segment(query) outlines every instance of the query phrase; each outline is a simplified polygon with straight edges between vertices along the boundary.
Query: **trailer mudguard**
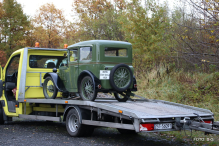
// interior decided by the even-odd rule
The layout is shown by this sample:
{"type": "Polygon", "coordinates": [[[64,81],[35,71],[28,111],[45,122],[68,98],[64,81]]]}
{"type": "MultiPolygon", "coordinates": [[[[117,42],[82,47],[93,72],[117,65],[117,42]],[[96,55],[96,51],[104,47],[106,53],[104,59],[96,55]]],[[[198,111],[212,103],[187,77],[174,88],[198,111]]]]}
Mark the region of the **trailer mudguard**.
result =
{"type": "Polygon", "coordinates": [[[78,89],[79,89],[80,82],[82,79],[84,77],[88,75],[91,77],[95,87],[97,88],[97,85],[101,84],[101,82],[93,73],[88,70],[85,70],[81,72],[79,76],[77,81],[78,89]]]}
{"type": "Polygon", "coordinates": [[[80,117],[79,122],[82,123],[82,119],[81,112],[80,108],[76,105],[67,105],[65,108],[65,110],[63,114],[63,121],[66,121],[66,117],[68,113],[69,110],[73,108],[79,113],[80,117]]]}
{"type": "Polygon", "coordinates": [[[64,85],[62,81],[58,75],[57,73],[46,73],[43,78],[44,79],[49,76],[53,79],[54,82],[56,87],[58,90],[58,91],[62,92],[66,92],[65,86],[64,85]]]}

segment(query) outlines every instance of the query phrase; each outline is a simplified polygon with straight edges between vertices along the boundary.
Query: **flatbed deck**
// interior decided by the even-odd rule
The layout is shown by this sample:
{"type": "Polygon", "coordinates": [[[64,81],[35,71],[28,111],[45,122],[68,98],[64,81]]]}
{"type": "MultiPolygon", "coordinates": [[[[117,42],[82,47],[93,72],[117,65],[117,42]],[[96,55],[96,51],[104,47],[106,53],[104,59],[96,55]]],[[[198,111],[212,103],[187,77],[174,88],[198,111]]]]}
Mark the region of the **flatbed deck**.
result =
{"type": "MultiPolygon", "coordinates": [[[[171,102],[159,100],[139,100],[123,102],[119,102],[116,100],[103,99],[105,98],[101,99],[98,99],[93,102],[93,101],[74,100],[60,99],[24,99],[29,103],[37,103],[58,104],[63,104],[74,105],[91,107],[96,108],[100,108],[100,109],[116,113],[118,113],[118,110],[122,110],[123,112],[122,114],[126,116],[131,116],[134,118],[140,118],[138,119],[147,118],[162,118],[183,117],[196,117],[195,113],[200,115],[201,116],[213,116],[213,113],[209,110],[190,106],[171,102]]],[[[19,102],[24,102],[24,100],[19,100],[19,102]]]]}

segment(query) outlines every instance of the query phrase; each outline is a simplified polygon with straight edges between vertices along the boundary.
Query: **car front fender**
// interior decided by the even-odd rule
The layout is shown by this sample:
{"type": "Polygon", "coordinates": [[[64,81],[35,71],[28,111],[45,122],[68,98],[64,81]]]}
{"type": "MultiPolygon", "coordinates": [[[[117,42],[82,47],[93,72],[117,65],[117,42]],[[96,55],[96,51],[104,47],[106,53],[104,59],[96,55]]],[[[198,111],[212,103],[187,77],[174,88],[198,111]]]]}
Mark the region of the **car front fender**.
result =
{"type": "Polygon", "coordinates": [[[49,76],[52,78],[55,84],[55,85],[58,90],[58,91],[62,92],[66,92],[66,89],[61,79],[58,75],[57,73],[46,73],[43,78],[44,79],[49,76]]]}

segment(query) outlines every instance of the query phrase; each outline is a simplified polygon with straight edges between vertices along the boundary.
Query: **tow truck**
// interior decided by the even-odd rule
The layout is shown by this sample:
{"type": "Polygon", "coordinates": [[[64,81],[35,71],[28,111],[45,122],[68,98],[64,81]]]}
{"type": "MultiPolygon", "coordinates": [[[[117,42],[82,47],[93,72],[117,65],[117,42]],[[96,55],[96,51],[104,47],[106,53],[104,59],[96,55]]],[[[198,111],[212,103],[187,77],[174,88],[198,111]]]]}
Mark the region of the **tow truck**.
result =
{"type": "MultiPolygon", "coordinates": [[[[65,63],[70,61],[68,57],[66,60],[66,54],[68,54],[68,49],[57,49],[33,47],[27,47],[18,50],[13,53],[9,59],[3,70],[1,69],[0,92],[0,124],[3,124],[9,121],[12,121],[12,117],[16,117],[26,119],[53,121],[66,123],[66,128],[70,136],[86,136],[91,135],[95,127],[99,126],[117,128],[120,133],[156,132],[168,131],[191,130],[197,130],[215,134],[219,134],[218,127],[219,127],[219,123],[214,121],[214,115],[210,110],[161,100],[151,99],[147,99],[131,93],[130,96],[135,96],[132,98],[128,98],[127,102],[120,102],[113,98],[96,98],[95,101],[81,100],[80,94],[68,94],[68,96],[63,96],[61,91],[58,92],[55,99],[49,99],[44,97],[43,84],[45,79],[45,75],[50,72],[59,73],[59,68],[62,68],[65,63]],[[48,60],[52,60],[56,64],[51,67],[48,60]]],[[[89,45],[92,49],[95,45],[89,45]]],[[[78,48],[83,47],[78,44],[78,48]]],[[[97,52],[97,57],[101,58],[97,52]]]]}

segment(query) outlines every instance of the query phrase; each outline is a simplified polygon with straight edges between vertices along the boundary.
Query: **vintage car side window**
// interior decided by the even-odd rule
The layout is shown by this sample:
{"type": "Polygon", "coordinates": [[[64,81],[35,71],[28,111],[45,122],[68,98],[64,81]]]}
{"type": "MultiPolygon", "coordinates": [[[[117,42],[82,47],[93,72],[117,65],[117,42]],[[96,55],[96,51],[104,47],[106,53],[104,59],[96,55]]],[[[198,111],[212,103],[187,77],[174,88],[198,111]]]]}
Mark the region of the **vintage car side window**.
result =
{"type": "Polygon", "coordinates": [[[77,51],[78,50],[70,50],[69,59],[70,62],[76,62],[78,60],[77,51]]]}
{"type": "Polygon", "coordinates": [[[105,48],[105,56],[108,57],[127,57],[127,49],[121,48],[105,48]]]}
{"type": "Polygon", "coordinates": [[[19,62],[20,58],[20,54],[19,56],[16,56],[11,59],[13,60],[11,60],[9,65],[7,69],[7,75],[11,75],[16,72],[18,71],[19,62]]]}
{"type": "Polygon", "coordinates": [[[90,47],[83,47],[81,48],[80,49],[80,61],[85,60],[92,60],[92,48],[90,47]]]}
{"type": "Polygon", "coordinates": [[[60,66],[62,62],[62,60],[66,58],[67,57],[59,56],[52,56],[36,55],[30,55],[29,62],[29,67],[32,68],[56,68],[60,66]]]}

